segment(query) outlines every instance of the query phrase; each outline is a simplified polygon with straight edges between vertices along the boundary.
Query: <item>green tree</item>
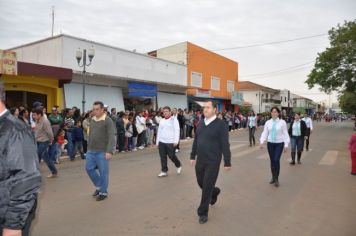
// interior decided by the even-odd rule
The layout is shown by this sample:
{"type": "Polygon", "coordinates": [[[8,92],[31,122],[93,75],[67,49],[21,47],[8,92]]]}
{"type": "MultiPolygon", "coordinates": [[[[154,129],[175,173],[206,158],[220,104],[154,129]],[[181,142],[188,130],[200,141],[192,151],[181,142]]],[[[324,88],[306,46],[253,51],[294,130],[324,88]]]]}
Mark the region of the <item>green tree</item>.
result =
{"type": "Polygon", "coordinates": [[[344,92],[339,98],[339,104],[343,112],[346,112],[352,114],[356,114],[356,93],[348,92],[344,92]]]}
{"type": "Polygon", "coordinates": [[[346,91],[351,92],[356,92],[356,20],[353,21],[350,21],[331,29],[328,33],[329,34],[330,46],[323,53],[319,53],[315,63],[314,68],[308,76],[306,82],[311,89],[316,85],[320,86],[321,91],[328,93],[335,91],[342,93],[346,91]]]}

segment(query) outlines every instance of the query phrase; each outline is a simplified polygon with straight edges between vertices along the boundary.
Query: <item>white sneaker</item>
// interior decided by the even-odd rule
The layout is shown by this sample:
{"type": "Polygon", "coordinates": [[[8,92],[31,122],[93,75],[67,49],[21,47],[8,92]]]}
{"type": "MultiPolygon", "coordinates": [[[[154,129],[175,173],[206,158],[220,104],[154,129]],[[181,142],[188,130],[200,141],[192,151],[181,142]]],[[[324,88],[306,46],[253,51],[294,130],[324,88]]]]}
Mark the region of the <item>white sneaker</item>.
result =
{"type": "Polygon", "coordinates": [[[178,153],[179,151],[179,149],[176,149],[175,152],[178,153]]]}
{"type": "Polygon", "coordinates": [[[161,178],[162,177],[166,177],[168,175],[167,172],[159,172],[161,173],[157,176],[161,178]]]}
{"type": "Polygon", "coordinates": [[[143,150],[144,148],[145,147],[142,146],[138,147],[138,149],[143,150]]]}
{"type": "Polygon", "coordinates": [[[135,151],[134,152],[138,150],[135,148],[131,151],[135,151]]]}
{"type": "Polygon", "coordinates": [[[182,167],[178,167],[180,168],[177,168],[177,174],[180,175],[182,171],[182,167]]]}

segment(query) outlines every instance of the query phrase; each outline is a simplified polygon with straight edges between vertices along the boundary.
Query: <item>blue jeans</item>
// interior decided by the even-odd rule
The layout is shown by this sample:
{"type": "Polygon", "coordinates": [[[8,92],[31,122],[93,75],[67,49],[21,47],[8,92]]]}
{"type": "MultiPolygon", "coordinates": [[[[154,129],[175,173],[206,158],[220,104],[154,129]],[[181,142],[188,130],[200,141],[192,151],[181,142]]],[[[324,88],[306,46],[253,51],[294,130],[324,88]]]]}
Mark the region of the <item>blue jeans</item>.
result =
{"type": "Polygon", "coordinates": [[[108,193],[109,171],[108,161],[107,161],[105,157],[105,153],[103,152],[88,151],[86,155],[86,170],[92,182],[98,191],[103,195],[107,195],[108,193]]]}
{"type": "Polygon", "coordinates": [[[70,158],[73,154],[74,150],[74,145],[72,137],[73,137],[72,132],[66,132],[67,144],[67,154],[70,158]]]}
{"type": "Polygon", "coordinates": [[[51,160],[56,161],[57,151],[57,146],[56,144],[58,143],[55,143],[50,146],[49,147],[48,151],[50,159],[53,159],[51,160]]]}
{"type": "Polygon", "coordinates": [[[37,142],[37,150],[39,158],[39,160],[43,159],[46,164],[51,172],[53,174],[57,174],[57,170],[54,164],[54,160],[50,158],[48,151],[49,147],[49,142],[47,141],[45,142],[37,142]]]}
{"type": "Polygon", "coordinates": [[[304,137],[300,136],[291,136],[291,152],[301,152],[303,151],[304,143],[304,137]]]}
{"type": "Polygon", "coordinates": [[[272,143],[268,142],[267,145],[267,147],[271,163],[271,169],[272,175],[273,177],[278,179],[279,174],[280,170],[280,160],[284,147],[284,143],[272,143]]]}

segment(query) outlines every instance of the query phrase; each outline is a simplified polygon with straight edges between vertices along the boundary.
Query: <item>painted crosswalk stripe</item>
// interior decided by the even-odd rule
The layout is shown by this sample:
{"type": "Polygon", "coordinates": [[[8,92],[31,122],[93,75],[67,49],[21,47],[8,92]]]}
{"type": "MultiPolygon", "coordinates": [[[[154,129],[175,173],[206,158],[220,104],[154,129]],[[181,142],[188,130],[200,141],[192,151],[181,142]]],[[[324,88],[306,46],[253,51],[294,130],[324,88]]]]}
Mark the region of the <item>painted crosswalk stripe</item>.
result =
{"type": "Polygon", "coordinates": [[[328,165],[330,166],[335,164],[338,154],[338,151],[330,150],[331,151],[327,151],[319,162],[318,164],[321,165],[328,165]]]}

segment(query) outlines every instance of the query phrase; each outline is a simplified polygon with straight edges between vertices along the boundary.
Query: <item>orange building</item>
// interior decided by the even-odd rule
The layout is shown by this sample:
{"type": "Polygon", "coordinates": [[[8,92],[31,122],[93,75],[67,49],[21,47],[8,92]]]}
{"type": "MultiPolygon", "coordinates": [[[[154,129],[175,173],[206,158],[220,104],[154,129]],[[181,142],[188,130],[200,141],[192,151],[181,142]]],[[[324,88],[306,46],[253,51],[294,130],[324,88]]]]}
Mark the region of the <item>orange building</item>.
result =
{"type": "Polygon", "coordinates": [[[238,108],[231,104],[231,93],[237,90],[238,74],[238,63],[232,60],[196,45],[189,42],[184,42],[148,53],[149,55],[187,65],[187,83],[189,87],[187,91],[188,101],[188,105],[190,109],[195,109],[202,105],[202,102],[208,98],[213,100],[217,103],[219,111],[230,110],[236,110],[238,108]]]}

